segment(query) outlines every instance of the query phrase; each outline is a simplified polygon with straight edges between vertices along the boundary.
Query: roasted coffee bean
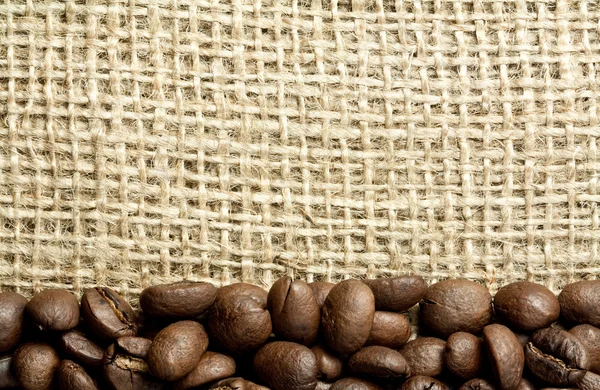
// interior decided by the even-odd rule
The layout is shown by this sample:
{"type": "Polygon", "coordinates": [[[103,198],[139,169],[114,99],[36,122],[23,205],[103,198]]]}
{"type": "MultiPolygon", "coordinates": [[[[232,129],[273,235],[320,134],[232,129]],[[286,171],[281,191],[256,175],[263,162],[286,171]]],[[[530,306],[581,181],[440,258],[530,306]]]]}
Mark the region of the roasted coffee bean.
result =
{"type": "Polygon", "coordinates": [[[337,381],[331,386],[329,390],[381,390],[382,388],[378,385],[368,381],[357,378],[350,377],[342,379],[337,381]]]}
{"type": "Polygon", "coordinates": [[[410,322],[406,316],[399,313],[380,311],[376,311],[374,317],[371,331],[367,340],[366,345],[379,345],[394,349],[398,349],[408,342],[411,335],[411,327],[410,322]]]}
{"type": "Polygon", "coordinates": [[[25,390],[42,390],[51,389],[55,372],[60,362],[60,358],[56,352],[50,345],[43,343],[24,343],[14,352],[12,360],[12,370],[20,386],[25,390]]]}
{"type": "Polygon", "coordinates": [[[0,359],[0,389],[15,388],[19,386],[19,385],[16,379],[13,375],[11,371],[11,366],[12,360],[11,356],[2,356],[0,359]]]}
{"type": "Polygon", "coordinates": [[[600,306],[596,303],[600,301],[600,280],[589,281],[585,280],[566,285],[558,297],[561,309],[561,313],[564,319],[571,322],[582,323],[587,323],[600,328],[600,306]]]}
{"type": "Polygon", "coordinates": [[[410,372],[409,366],[405,358],[397,351],[386,347],[378,346],[371,346],[363,348],[351,356],[348,362],[349,369],[356,374],[384,379],[394,379],[406,377],[410,372]]]}
{"type": "Polygon", "coordinates": [[[216,300],[209,312],[208,327],[211,342],[215,341],[219,346],[230,354],[235,355],[250,352],[259,348],[266,342],[272,331],[271,317],[267,309],[267,292],[256,286],[244,283],[236,283],[219,289],[216,300]]]}
{"type": "Polygon", "coordinates": [[[198,364],[189,374],[182,378],[173,385],[176,390],[197,388],[203,385],[227,378],[235,374],[236,368],[235,360],[229,356],[215,352],[207,351],[202,356],[198,364]]]}
{"type": "Polygon", "coordinates": [[[271,316],[273,331],[279,338],[309,346],[313,344],[317,338],[319,327],[321,314],[320,309],[310,286],[303,281],[299,280],[292,281],[291,277],[282,277],[275,282],[268,293],[268,309],[271,316]]]}
{"type": "Polygon", "coordinates": [[[426,376],[413,376],[403,383],[399,390],[450,390],[450,388],[445,384],[433,378],[426,376]]]}
{"type": "Polygon", "coordinates": [[[573,327],[569,332],[580,339],[580,340],[588,352],[590,360],[589,370],[590,370],[596,373],[600,373],[600,329],[588,324],[583,324],[573,327]]]}
{"type": "Polygon", "coordinates": [[[554,386],[568,386],[575,385],[583,376],[590,365],[590,360],[588,352],[582,342],[575,336],[563,330],[551,328],[547,328],[535,332],[530,342],[525,349],[526,362],[530,371],[540,379],[554,386]]]}
{"type": "Polygon", "coordinates": [[[424,329],[429,331],[440,337],[445,338],[456,332],[462,331],[470,333],[478,333],[490,322],[492,315],[492,298],[488,290],[483,286],[474,282],[462,279],[441,281],[429,287],[423,299],[420,303],[420,321],[424,329]]]}
{"type": "Polygon", "coordinates": [[[259,378],[273,390],[287,390],[291,389],[302,390],[312,390],[316,387],[318,370],[316,358],[310,349],[300,344],[283,341],[277,341],[265,345],[255,354],[253,365],[255,371],[259,378]]]}
{"type": "Polygon", "coordinates": [[[495,389],[490,383],[483,379],[477,378],[469,381],[462,385],[459,389],[460,390],[495,390],[495,389]]]}
{"type": "Polygon", "coordinates": [[[123,298],[110,288],[104,287],[98,287],[85,290],[81,302],[81,314],[91,334],[95,337],[97,337],[104,341],[108,341],[125,336],[134,336],[137,331],[136,317],[132,308],[123,298]]]}
{"type": "Polygon", "coordinates": [[[148,353],[147,362],[151,374],[160,379],[170,381],[174,381],[184,377],[192,371],[198,364],[202,355],[206,350],[208,346],[208,337],[202,325],[196,322],[188,320],[183,320],[170,325],[157,334],[151,345],[148,353]]]}
{"type": "Polygon", "coordinates": [[[549,326],[559,318],[560,314],[560,306],[557,297],[547,288],[539,284],[526,281],[522,281],[509,284],[501,288],[496,294],[494,298],[494,307],[497,315],[511,326],[524,331],[530,331],[545,328],[549,326]]]}
{"type": "Polygon", "coordinates": [[[84,334],[76,330],[69,330],[69,331],[62,333],[59,338],[59,347],[61,351],[73,359],[87,368],[96,369],[101,367],[104,351],[101,347],[92,341],[84,334]]]}
{"type": "Polygon", "coordinates": [[[588,371],[579,382],[576,386],[581,390],[596,390],[600,389],[600,375],[594,373],[590,371],[588,371]]]}
{"type": "Polygon", "coordinates": [[[413,375],[427,376],[434,377],[441,374],[443,370],[443,359],[446,342],[440,339],[432,337],[421,337],[407,343],[400,351],[407,361],[413,375]]]}
{"type": "Polygon", "coordinates": [[[2,292],[0,295],[0,353],[4,353],[10,350],[16,346],[20,340],[23,329],[24,315],[24,311],[27,304],[27,299],[15,292],[2,292]]]}
{"type": "Polygon", "coordinates": [[[328,295],[331,290],[335,285],[334,283],[326,282],[313,282],[308,284],[313,291],[314,296],[320,309],[322,308],[328,295]]]}
{"type": "Polygon", "coordinates": [[[424,296],[427,289],[427,285],[423,278],[419,276],[402,276],[404,277],[389,278],[367,279],[362,281],[372,290],[375,297],[375,302],[376,310],[398,312],[406,311],[419,302],[424,296]]]}
{"type": "Polygon", "coordinates": [[[483,344],[481,340],[472,334],[464,332],[458,332],[451,335],[446,342],[444,356],[444,365],[449,373],[460,379],[465,380],[476,378],[482,367],[483,357],[483,344]]]}
{"type": "Polygon", "coordinates": [[[240,378],[235,377],[233,378],[224,379],[217,382],[210,387],[210,389],[225,390],[271,390],[267,388],[256,384],[250,381],[240,378]]]}
{"type": "Polygon", "coordinates": [[[210,308],[216,298],[217,292],[217,288],[209,283],[184,281],[175,283],[157,285],[145,288],[142,292],[139,299],[141,307],[145,315],[162,318],[194,318],[200,316],[210,308]]]}
{"type": "Polygon", "coordinates": [[[124,351],[128,354],[132,356],[146,360],[148,356],[152,342],[152,340],[140,337],[128,336],[118,338],[115,342],[118,348],[124,351]]]}
{"type": "Polygon", "coordinates": [[[315,345],[311,349],[317,361],[318,373],[317,378],[327,382],[333,382],[340,378],[342,374],[343,366],[343,361],[321,345],[315,345]]]}
{"type": "Polygon", "coordinates": [[[103,362],[103,371],[106,382],[115,390],[161,390],[165,388],[164,384],[151,376],[146,361],[141,358],[133,356],[124,350],[115,343],[108,347],[104,355],[103,362]]]}
{"type": "Polygon", "coordinates": [[[366,342],[370,333],[373,321],[375,309],[374,297],[371,289],[361,282],[356,280],[346,280],[337,284],[330,292],[323,307],[321,324],[325,340],[334,351],[343,354],[353,353],[360,349],[366,342]]]}
{"type": "Polygon", "coordinates": [[[537,388],[533,383],[528,380],[524,378],[522,378],[517,387],[516,390],[537,390],[537,388]]]}
{"type": "Polygon", "coordinates": [[[40,292],[34,295],[26,306],[26,311],[29,316],[41,330],[63,331],[71,329],[78,325],[80,317],[80,312],[79,303],[75,295],[65,290],[55,289],[49,289],[40,292]]]}
{"type": "Polygon", "coordinates": [[[70,360],[63,360],[60,364],[56,372],[57,383],[60,390],[97,390],[98,388],[96,383],[81,366],[70,360]]]}
{"type": "Polygon", "coordinates": [[[515,390],[521,380],[524,366],[524,355],[523,350],[518,340],[512,331],[505,326],[498,324],[487,325],[483,330],[483,335],[484,341],[493,372],[498,384],[499,390],[515,390]]]}

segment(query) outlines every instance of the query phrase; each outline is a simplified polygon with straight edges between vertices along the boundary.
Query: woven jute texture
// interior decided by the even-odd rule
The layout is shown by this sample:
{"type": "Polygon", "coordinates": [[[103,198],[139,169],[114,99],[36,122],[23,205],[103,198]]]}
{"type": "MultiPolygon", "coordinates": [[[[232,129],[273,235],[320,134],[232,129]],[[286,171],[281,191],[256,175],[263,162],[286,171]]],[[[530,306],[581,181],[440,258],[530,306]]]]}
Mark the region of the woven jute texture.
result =
{"type": "Polygon", "coordinates": [[[556,291],[569,281],[593,277],[600,269],[599,247],[600,101],[600,4],[595,0],[433,0],[126,0],[24,1],[4,0],[0,7],[0,287],[30,293],[48,287],[68,288],[78,293],[92,285],[109,285],[132,297],[149,284],[187,279],[226,284],[240,280],[266,286],[284,274],[310,281],[418,274],[430,281],[463,276],[483,283],[493,291],[507,282],[526,279],[543,283],[556,291]]]}

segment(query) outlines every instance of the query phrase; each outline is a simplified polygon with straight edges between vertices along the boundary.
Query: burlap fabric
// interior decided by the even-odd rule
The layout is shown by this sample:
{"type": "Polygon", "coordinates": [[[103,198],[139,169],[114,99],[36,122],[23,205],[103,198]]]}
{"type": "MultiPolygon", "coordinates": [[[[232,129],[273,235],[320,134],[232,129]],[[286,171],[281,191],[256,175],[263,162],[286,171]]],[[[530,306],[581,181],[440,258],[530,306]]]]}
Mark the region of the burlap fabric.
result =
{"type": "Polygon", "coordinates": [[[460,0],[161,0],[5,1],[0,6],[0,286],[28,294],[50,286],[80,291],[95,284],[112,286],[132,297],[147,285],[183,279],[211,281],[217,284],[245,281],[267,286],[283,274],[311,281],[417,273],[432,281],[448,277],[465,277],[485,283],[492,290],[509,281],[526,279],[541,282],[556,291],[569,281],[592,277],[599,271],[600,85],[600,4],[594,0],[460,0]]]}

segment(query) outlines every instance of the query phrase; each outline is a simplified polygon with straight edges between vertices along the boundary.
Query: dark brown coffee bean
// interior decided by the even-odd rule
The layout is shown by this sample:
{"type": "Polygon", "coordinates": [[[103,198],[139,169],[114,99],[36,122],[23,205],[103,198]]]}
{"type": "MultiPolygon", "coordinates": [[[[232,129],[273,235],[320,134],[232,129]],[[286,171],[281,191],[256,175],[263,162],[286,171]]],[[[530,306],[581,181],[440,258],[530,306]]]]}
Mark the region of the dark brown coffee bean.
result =
{"type": "Polygon", "coordinates": [[[184,377],[192,371],[198,364],[202,355],[206,350],[208,346],[208,336],[204,330],[203,326],[194,321],[184,320],[170,325],[163,329],[153,340],[148,353],[147,362],[151,374],[160,379],[170,381],[174,381],[184,377]]]}
{"type": "Polygon", "coordinates": [[[600,373],[600,329],[588,324],[583,324],[573,327],[569,332],[580,339],[580,340],[588,352],[590,363],[589,370],[590,370],[596,373],[600,373]]]}
{"type": "Polygon", "coordinates": [[[0,295],[0,353],[4,353],[12,349],[18,344],[22,334],[24,318],[24,311],[27,304],[27,299],[15,292],[2,292],[0,295]]]}
{"type": "Polygon", "coordinates": [[[565,363],[551,355],[544,353],[530,342],[525,346],[525,357],[527,366],[534,375],[540,379],[555,386],[567,386],[574,385],[582,379],[587,371],[574,368],[570,368],[566,367],[565,363]]]}
{"type": "Polygon", "coordinates": [[[424,296],[427,289],[427,285],[423,278],[419,276],[402,276],[404,277],[389,278],[367,279],[362,281],[372,290],[375,297],[375,302],[376,310],[384,311],[399,312],[406,311],[419,302],[424,296]]]}
{"type": "Polygon", "coordinates": [[[597,374],[590,371],[588,371],[577,385],[578,389],[583,390],[599,390],[600,388],[600,375],[597,374]]]}
{"type": "Polygon", "coordinates": [[[462,279],[441,281],[429,287],[420,305],[420,318],[422,327],[440,337],[447,338],[452,334],[461,331],[472,333],[478,333],[490,322],[492,315],[492,297],[486,288],[474,282],[462,279]]]}
{"type": "Polygon", "coordinates": [[[26,311],[32,320],[37,324],[40,329],[45,330],[63,331],[71,329],[78,325],[80,317],[79,303],[75,295],[65,290],[55,289],[49,289],[40,292],[34,295],[26,306],[26,311]]]}
{"type": "Polygon", "coordinates": [[[497,315],[511,326],[524,331],[530,331],[545,328],[549,326],[559,318],[560,314],[560,307],[558,299],[549,289],[542,285],[526,281],[522,281],[509,284],[501,288],[496,294],[494,300],[494,306],[497,315]]]}
{"type": "Polygon", "coordinates": [[[523,350],[518,340],[511,330],[505,326],[498,324],[487,325],[483,330],[483,338],[492,367],[493,372],[500,390],[515,390],[521,380],[524,366],[524,355],[523,350]]]}
{"type": "Polygon", "coordinates": [[[142,359],[146,360],[148,356],[152,342],[152,340],[140,337],[128,336],[117,338],[116,343],[117,347],[124,351],[129,355],[142,359]]]}
{"type": "Polygon", "coordinates": [[[379,345],[394,349],[398,349],[408,342],[411,335],[411,327],[410,322],[406,316],[399,313],[380,311],[376,311],[374,315],[373,324],[366,345],[379,345]]]}
{"type": "Polygon", "coordinates": [[[320,309],[322,308],[328,295],[331,290],[335,285],[334,283],[326,282],[313,282],[308,284],[313,291],[314,296],[320,309]]]}
{"type": "Polygon", "coordinates": [[[413,376],[403,383],[399,390],[450,390],[450,387],[443,383],[433,378],[426,376],[413,376]]]}
{"type": "Polygon", "coordinates": [[[60,362],[57,352],[49,345],[44,343],[25,343],[18,348],[13,355],[12,362],[12,370],[20,386],[25,390],[42,390],[51,389],[55,372],[60,362]]]}
{"type": "Polygon", "coordinates": [[[210,389],[225,390],[271,390],[263,386],[258,385],[254,383],[239,377],[232,378],[224,379],[217,382],[210,387],[210,389]]]}
{"type": "Polygon", "coordinates": [[[206,384],[214,382],[234,375],[236,368],[235,359],[223,354],[207,351],[202,356],[198,364],[189,374],[177,381],[174,385],[174,389],[179,390],[196,388],[206,384]]]}
{"type": "Polygon", "coordinates": [[[317,360],[318,372],[317,378],[327,382],[333,382],[340,378],[342,374],[343,366],[343,361],[321,345],[316,345],[311,348],[311,350],[315,356],[316,360],[317,360]]]}
{"type": "Polygon", "coordinates": [[[417,375],[434,377],[441,374],[443,370],[443,358],[446,342],[440,339],[432,337],[421,337],[407,343],[399,352],[405,357],[411,370],[411,375],[417,375]]]}
{"type": "Polygon", "coordinates": [[[97,390],[98,388],[96,383],[86,372],[81,366],[70,360],[63,360],[60,364],[55,374],[58,386],[60,390],[97,390]]]}
{"type": "Polygon", "coordinates": [[[267,293],[259,287],[243,283],[236,283],[219,289],[216,300],[209,312],[208,327],[211,342],[214,341],[230,354],[235,355],[253,351],[259,348],[266,342],[272,331],[271,318],[267,308],[267,293]]]}
{"type": "Polygon", "coordinates": [[[495,390],[495,389],[490,383],[483,379],[477,378],[469,381],[462,385],[459,389],[460,390],[495,390]]]}
{"type": "Polygon", "coordinates": [[[275,282],[268,293],[268,308],[270,313],[273,326],[273,331],[279,338],[309,346],[313,344],[317,338],[320,322],[321,312],[312,290],[308,284],[303,281],[299,280],[292,281],[291,277],[282,277],[275,282]]]}
{"type": "Polygon", "coordinates": [[[394,379],[406,377],[409,373],[409,365],[403,355],[397,351],[386,347],[378,346],[370,346],[363,348],[351,356],[348,363],[350,370],[359,375],[369,376],[384,379],[394,379]]]}
{"type": "Polygon", "coordinates": [[[324,304],[321,321],[324,337],[328,345],[335,351],[342,354],[353,353],[360,349],[366,342],[369,336],[373,321],[375,309],[374,297],[371,289],[361,282],[356,280],[346,280],[337,284],[330,292],[324,304]]]}
{"type": "Polygon", "coordinates": [[[522,378],[517,387],[516,390],[537,390],[537,388],[533,383],[528,380],[524,378],[522,378]]]}
{"type": "Polygon", "coordinates": [[[11,371],[12,360],[11,356],[2,356],[0,359],[0,389],[17,388],[19,385],[16,379],[13,375],[11,371]]]}
{"type": "Polygon", "coordinates": [[[255,354],[253,366],[255,371],[261,380],[274,390],[286,390],[290,389],[303,390],[312,390],[316,387],[318,370],[316,358],[312,352],[306,347],[300,344],[283,341],[277,341],[265,345],[255,354]]]}
{"type": "Polygon", "coordinates": [[[110,288],[104,287],[98,287],[85,290],[81,302],[81,313],[84,320],[92,335],[106,341],[126,336],[135,336],[137,329],[136,318],[132,308],[123,298],[110,288]]]}
{"type": "Polygon", "coordinates": [[[112,344],[106,351],[103,359],[104,375],[106,381],[114,390],[161,390],[165,388],[165,385],[151,376],[146,361],[143,359],[129,355],[126,351],[122,350],[117,344],[112,344]]]}
{"type": "Polygon", "coordinates": [[[349,377],[347,378],[341,379],[337,381],[331,386],[329,390],[381,390],[382,388],[378,385],[374,383],[358,378],[349,377]]]}
{"type": "Polygon", "coordinates": [[[217,288],[210,283],[185,281],[174,283],[157,285],[145,288],[140,295],[140,306],[146,316],[165,318],[194,318],[201,315],[210,308],[216,298],[217,292],[217,288]]]}
{"type": "Polygon", "coordinates": [[[464,332],[458,332],[451,335],[448,339],[446,343],[444,355],[444,365],[448,371],[450,373],[458,378],[465,380],[476,378],[481,369],[483,360],[483,344],[481,340],[472,334],[464,332]]]}
{"type": "Polygon", "coordinates": [[[596,303],[600,301],[600,280],[586,281],[572,283],[564,287],[558,298],[561,309],[561,313],[564,319],[571,322],[582,323],[587,323],[600,328],[600,306],[596,303]]]}
{"type": "Polygon", "coordinates": [[[76,330],[71,330],[61,334],[59,338],[59,347],[61,351],[87,368],[92,369],[101,368],[104,350],[82,333],[76,330]]]}

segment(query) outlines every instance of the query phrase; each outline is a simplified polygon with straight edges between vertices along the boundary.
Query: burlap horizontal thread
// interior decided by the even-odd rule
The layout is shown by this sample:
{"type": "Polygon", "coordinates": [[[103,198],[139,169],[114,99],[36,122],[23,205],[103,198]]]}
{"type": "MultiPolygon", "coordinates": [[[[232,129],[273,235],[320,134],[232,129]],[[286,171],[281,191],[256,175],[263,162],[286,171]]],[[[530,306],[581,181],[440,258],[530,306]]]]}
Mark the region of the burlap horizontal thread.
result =
{"type": "Polygon", "coordinates": [[[600,6],[596,0],[465,0],[461,1],[359,0],[160,0],[4,1],[0,6],[0,287],[28,294],[49,287],[67,288],[79,293],[88,286],[107,285],[133,297],[150,284],[189,279],[224,284],[241,281],[267,286],[284,274],[309,281],[419,274],[431,282],[450,277],[464,277],[484,283],[491,291],[508,282],[525,279],[540,282],[556,291],[569,281],[594,277],[599,271],[599,208],[600,6]]]}

